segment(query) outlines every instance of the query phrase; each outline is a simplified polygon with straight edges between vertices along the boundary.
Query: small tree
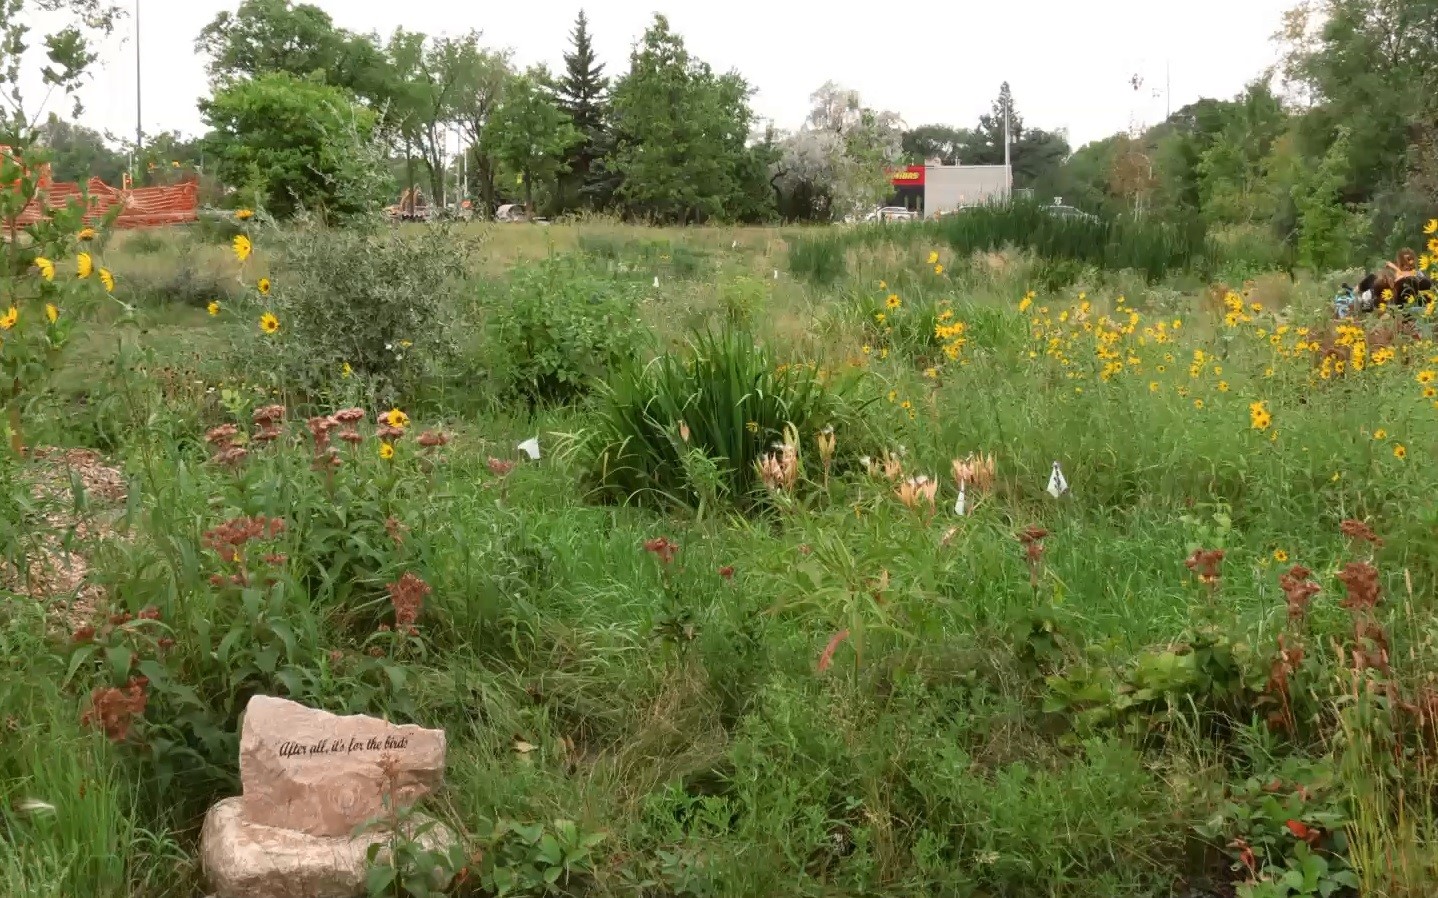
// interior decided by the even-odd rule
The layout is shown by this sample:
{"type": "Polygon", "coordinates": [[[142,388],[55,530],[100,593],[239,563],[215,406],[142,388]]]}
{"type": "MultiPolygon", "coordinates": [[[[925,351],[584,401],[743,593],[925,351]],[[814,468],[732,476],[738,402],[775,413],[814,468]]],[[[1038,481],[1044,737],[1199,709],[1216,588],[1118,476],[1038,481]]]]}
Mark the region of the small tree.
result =
{"type": "Polygon", "coordinates": [[[249,183],[258,172],[260,199],[272,215],[286,218],[302,208],[342,217],[372,211],[390,187],[372,171],[358,172],[355,167],[372,165],[368,155],[353,152],[357,141],[363,145],[373,140],[376,118],[372,111],[355,103],[343,89],[281,72],[271,72],[224,87],[200,106],[213,131],[205,138],[210,152],[218,161],[220,176],[230,184],[249,183]],[[366,196],[340,186],[367,183],[375,186],[366,196]]]}
{"type": "Polygon", "coordinates": [[[564,158],[566,152],[581,140],[582,136],[543,85],[546,79],[543,70],[533,70],[528,74],[514,77],[505,90],[502,100],[492,114],[485,130],[485,143],[499,160],[517,172],[522,178],[527,209],[533,210],[533,190],[536,180],[549,181],[568,168],[564,158]]]}
{"type": "Polygon", "coordinates": [[[566,163],[579,192],[597,202],[596,194],[601,189],[600,173],[595,170],[609,138],[606,120],[608,79],[603,75],[604,65],[598,62],[592,46],[586,14],[581,9],[571,36],[572,50],[564,55],[565,71],[557,90],[560,107],[566,112],[582,137],[568,152],[566,163]]]}
{"type": "Polygon", "coordinates": [[[0,407],[4,408],[9,447],[17,456],[24,453],[22,415],[25,404],[43,389],[67,342],[81,306],[88,300],[113,290],[114,277],[98,263],[91,246],[99,235],[85,224],[88,203],[80,197],[62,208],[31,207],[49,167],[35,128],[41,110],[26,110],[21,87],[22,75],[33,63],[39,70],[42,84],[73,99],[76,115],[82,110],[75,93],[96,58],[87,39],[108,34],[118,13],[114,6],[101,0],[0,0],[0,67],[6,85],[0,100],[6,106],[0,119],[0,143],[8,150],[0,156],[0,217],[7,242],[0,260],[0,407]],[[42,37],[44,62],[26,60],[31,48],[29,24],[37,13],[68,13],[68,23],[42,37]]]}

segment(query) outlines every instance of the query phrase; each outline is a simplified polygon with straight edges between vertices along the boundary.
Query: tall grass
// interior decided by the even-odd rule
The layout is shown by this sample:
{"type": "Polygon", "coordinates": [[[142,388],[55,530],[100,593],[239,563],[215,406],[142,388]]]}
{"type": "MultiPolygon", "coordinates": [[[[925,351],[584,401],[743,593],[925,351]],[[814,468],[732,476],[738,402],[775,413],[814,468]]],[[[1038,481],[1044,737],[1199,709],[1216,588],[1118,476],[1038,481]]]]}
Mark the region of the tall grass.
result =
{"type": "Polygon", "coordinates": [[[667,353],[648,363],[633,362],[616,369],[607,382],[587,443],[591,461],[590,476],[598,495],[617,502],[694,504],[701,497],[685,459],[697,451],[713,465],[723,497],[745,505],[754,497],[757,461],[791,424],[807,435],[831,424],[839,410],[838,395],[822,383],[816,371],[807,367],[780,365],[774,353],[749,332],[725,326],[722,330],[694,333],[685,351],[667,353]]]}
{"type": "Polygon", "coordinates": [[[1174,273],[1196,268],[1207,269],[1211,257],[1201,223],[1174,224],[1135,216],[1076,218],[1061,217],[1032,202],[974,207],[939,219],[915,223],[868,224],[790,237],[789,270],[819,285],[830,285],[844,274],[844,250],[851,246],[874,246],[886,244],[935,246],[946,245],[959,255],[1013,248],[1029,251],[1045,262],[1073,262],[1107,271],[1135,270],[1154,283],[1174,273]]]}

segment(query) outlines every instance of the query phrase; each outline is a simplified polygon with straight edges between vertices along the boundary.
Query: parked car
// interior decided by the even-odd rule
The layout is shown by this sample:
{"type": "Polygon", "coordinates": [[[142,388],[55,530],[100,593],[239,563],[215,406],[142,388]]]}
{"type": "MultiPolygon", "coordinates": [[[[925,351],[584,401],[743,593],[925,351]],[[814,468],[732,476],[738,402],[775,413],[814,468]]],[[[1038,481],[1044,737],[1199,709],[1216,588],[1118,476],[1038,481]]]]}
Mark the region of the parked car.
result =
{"type": "Polygon", "coordinates": [[[1071,206],[1056,204],[1044,207],[1044,210],[1050,214],[1060,218],[1080,220],[1092,222],[1099,221],[1098,217],[1071,206]]]}
{"type": "Polygon", "coordinates": [[[906,207],[879,207],[866,215],[863,221],[870,222],[911,221],[916,219],[917,215],[906,207]]]}

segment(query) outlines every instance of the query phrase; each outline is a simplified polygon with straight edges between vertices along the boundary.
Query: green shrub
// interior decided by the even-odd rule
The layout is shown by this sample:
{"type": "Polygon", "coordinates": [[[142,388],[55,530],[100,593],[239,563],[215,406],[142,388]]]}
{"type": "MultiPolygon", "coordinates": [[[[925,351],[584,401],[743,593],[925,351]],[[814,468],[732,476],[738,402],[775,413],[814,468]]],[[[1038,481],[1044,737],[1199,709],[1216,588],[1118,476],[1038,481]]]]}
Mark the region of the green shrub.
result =
{"type": "Polygon", "coordinates": [[[786,425],[792,424],[805,442],[839,415],[844,386],[830,387],[810,367],[777,365],[775,354],[745,331],[728,328],[693,334],[686,352],[667,353],[646,366],[634,360],[616,370],[606,382],[596,424],[588,435],[592,482],[598,496],[605,499],[660,504],[671,503],[694,504],[717,497],[743,506],[754,498],[757,476],[754,466],[768,447],[782,439],[786,425]],[[718,476],[712,488],[687,472],[710,469],[718,476]],[[681,433],[681,422],[689,429],[687,442],[681,433]],[[707,462],[696,466],[695,452],[707,462]]]}
{"type": "Polygon", "coordinates": [[[788,238],[788,270],[797,278],[805,279],[819,286],[827,286],[834,283],[845,274],[847,265],[846,258],[846,238],[832,233],[822,233],[818,236],[800,235],[788,238]]]}
{"type": "Polygon", "coordinates": [[[283,250],[272,293],[264,305],[280,319],[280,332],[266,343],[261,362],[286,380],[286,385],[310,396],[329,389],[347,369],[387,404],[412,396],[426,379],[439,375],[453,350],[452,311],[456,285],[467,264],[460,242],[445,225],[400,231],[334,230],[312,225],[256,237],[257,246],[272,243],[283,250]]]}
{"type": "Polygon", "coordinates": [[[486,312],[494,371],[502,391],[532,403],[569,403],[590,393],[595,382],[617,362],[634,354],[639,340],[638,308],[642,292],[641,284],[601,277],[571,258],[553,257],[515,269],[505,290],[486,312]]]}

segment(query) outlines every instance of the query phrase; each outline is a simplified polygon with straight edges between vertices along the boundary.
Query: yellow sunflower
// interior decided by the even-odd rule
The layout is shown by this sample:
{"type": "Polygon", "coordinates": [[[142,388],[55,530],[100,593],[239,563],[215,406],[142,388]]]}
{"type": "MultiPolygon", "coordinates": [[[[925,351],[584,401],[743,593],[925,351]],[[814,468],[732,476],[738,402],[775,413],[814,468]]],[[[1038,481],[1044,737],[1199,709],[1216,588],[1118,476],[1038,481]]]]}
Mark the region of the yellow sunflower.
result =
{"type": "Polygon", "coordinates": [[[257,288],[262,295],[269,295],[271,288],[271,281],[267,278],[261,278],[257,284],[257,288]]]}
{"type": "Polygon", "coordinates": [[[55,269],[54,263],[49,259],[44,257],[37,257],[34,262],[42,277],[47,281],[54,281],[55,269]]]}
{"type": "Polygon", "coordinates": [[[239,220],[243,221],[251,219],[255,213],[249,209],[240,209],[235,212],[235,217],[239,220]]]}
{"type": "Polygon", "coordinates": [[[52,324],[57,322],[59,315],[59,310],[54,304],[46,303],[44,308],[47,320],[52,324]]]}
{"type": "Polygon", "coordinates": [[[260,329],[266,334],[275,334],[280,328],[280,324],[278,318],[272,313],[267,311],[262,314],[259,323],[260,329]]]}
{"type": "Polygon", "coordinates": [[[77,277],[80,279],[88,279],[93,272],[93,260],[89,253],[80,252],[76,258],[76,263],[77,277]]]}
{"type": "Polygon", "coordinates": [[[94,228],[86,227],[78,232],[77,238],[82,241],[91,241],[98,235],[94,228]]]}
{"type": "Polygon", "coordinates": [[[15,306],[11,306],[3,315],[0,315],[0,330],[8,331],[14,327],[18,322],[19,311],[15,306]]]}
{"type": "Polygon", "coordinates": [[[395,451],[392,444],[386,442],[380,444],[379,451],[379,455],[382,460],[390,460],[394,457],[395,451]]]}
{"type": "Polygon", "coordinates": [[[238,261],[245,262],[251,255],[253,251],[253,246],[249,238],[242,234],[236,236],[233,241],[233,251],[238,261]]]}
{"type": "Polygon", "coordinates": [[[410,422],[409,416],[404,412],[396,407],[385,413],[383,416],[385,423],[392,427],[403,430],[409,426],[410,422]]]}
{"type": "Polygon", "coordinates": [[[99,277],[102,284],[107,292],[113,292],[115,287],[115,280],[113,274],[107,269],[103,267],[99,269],[99,277]]]}

